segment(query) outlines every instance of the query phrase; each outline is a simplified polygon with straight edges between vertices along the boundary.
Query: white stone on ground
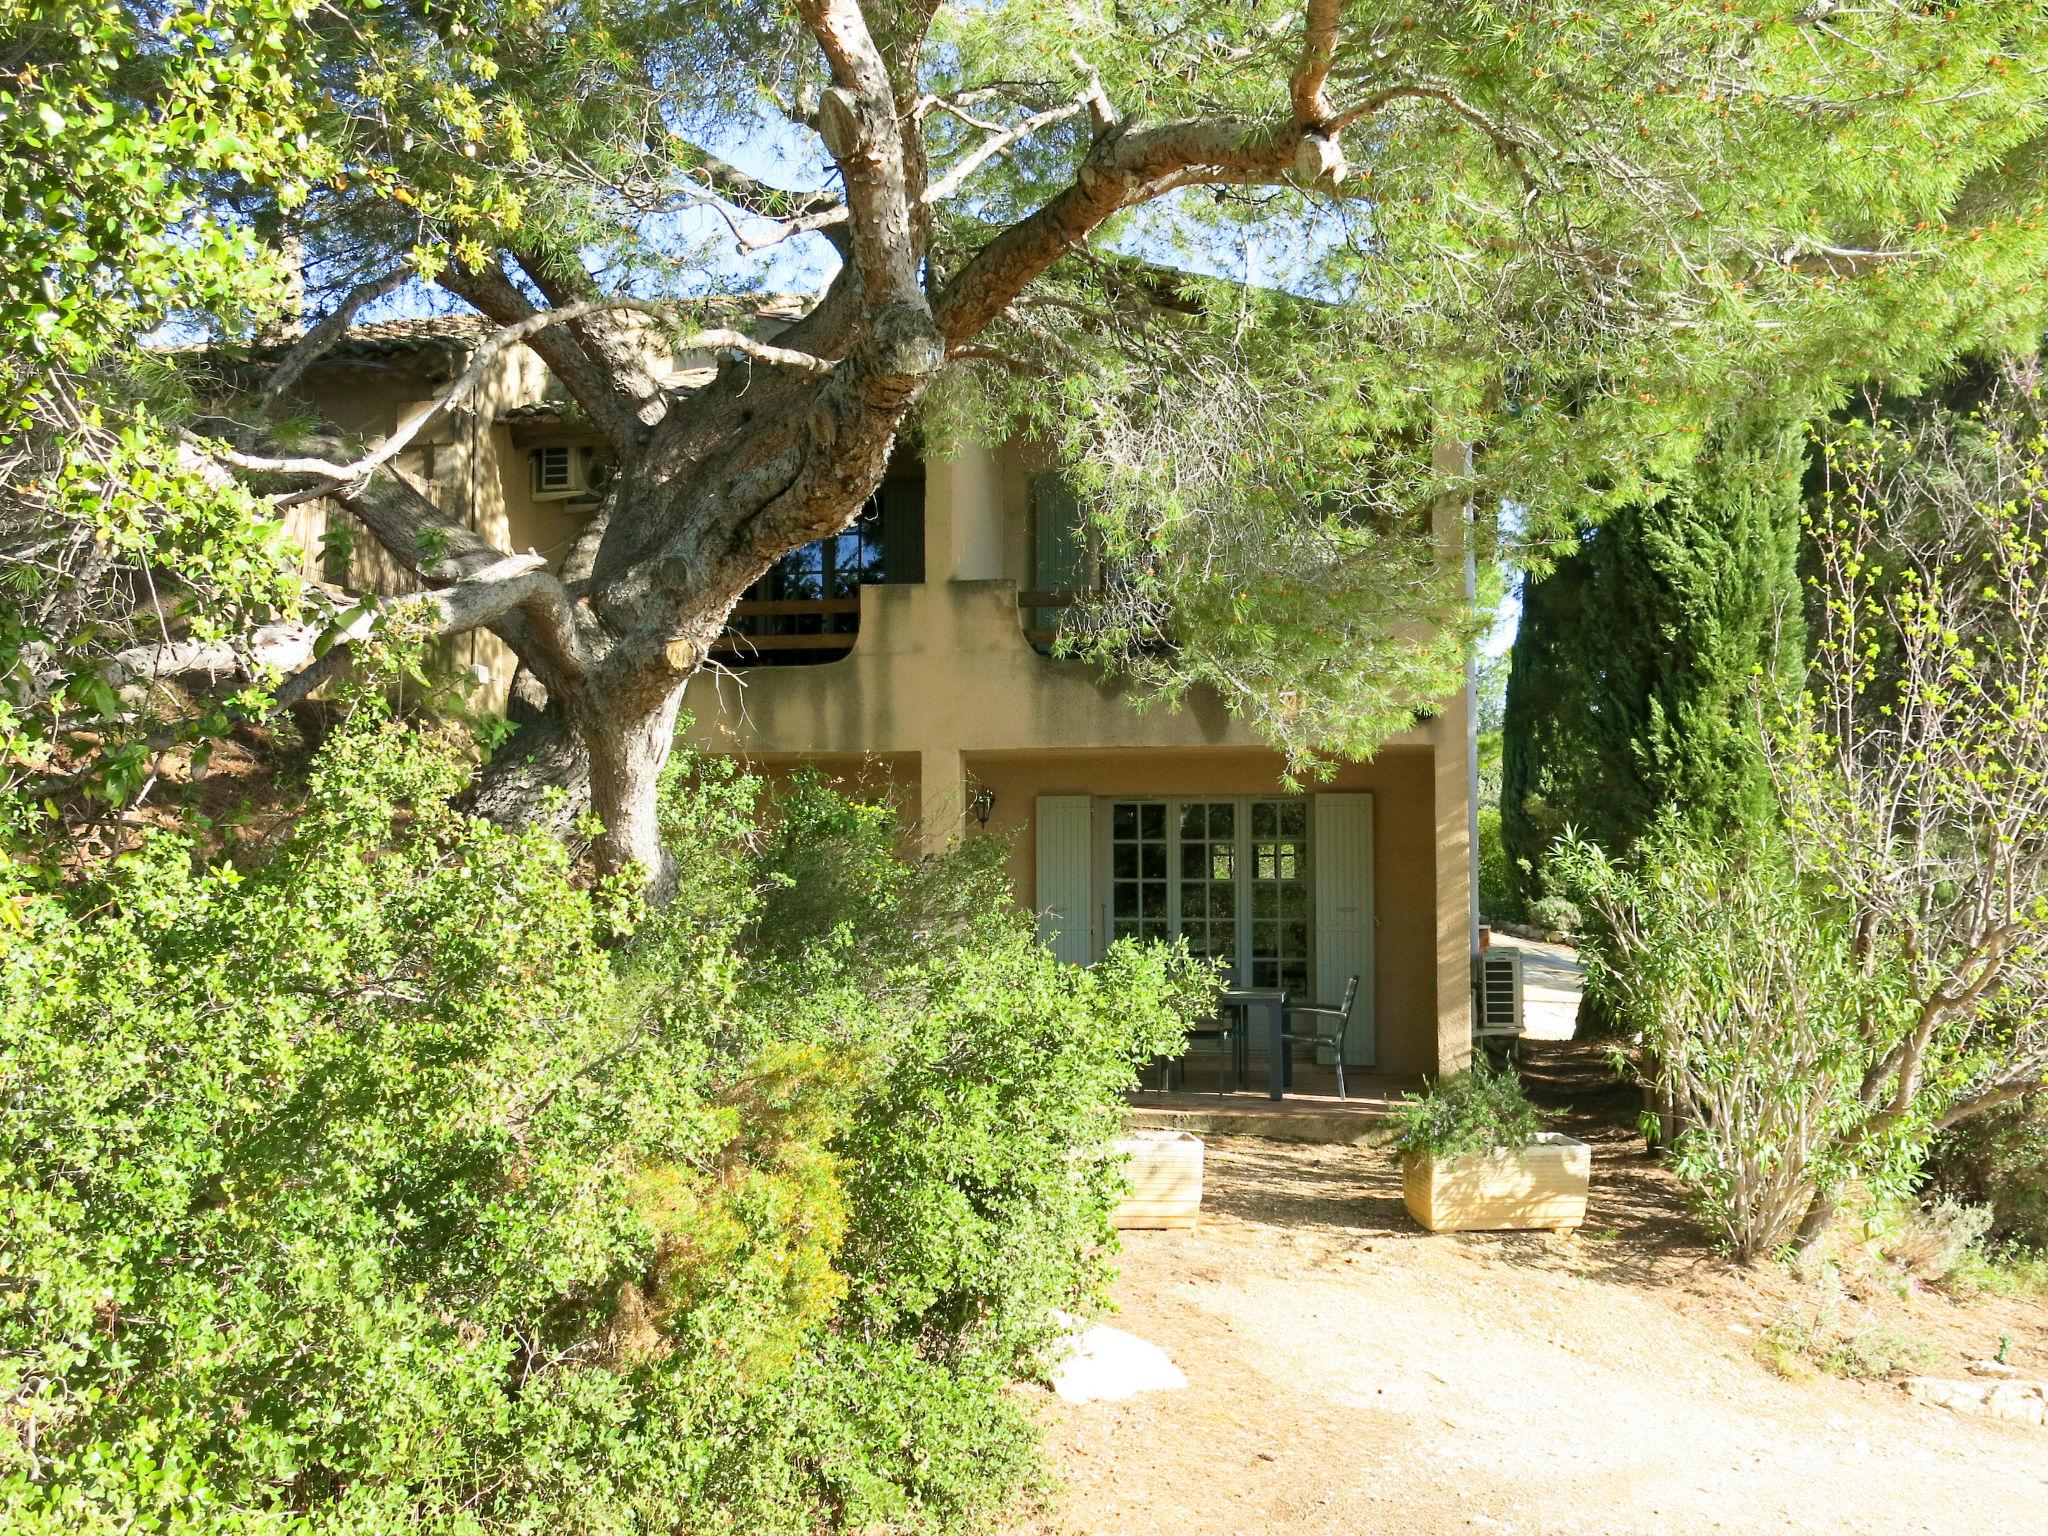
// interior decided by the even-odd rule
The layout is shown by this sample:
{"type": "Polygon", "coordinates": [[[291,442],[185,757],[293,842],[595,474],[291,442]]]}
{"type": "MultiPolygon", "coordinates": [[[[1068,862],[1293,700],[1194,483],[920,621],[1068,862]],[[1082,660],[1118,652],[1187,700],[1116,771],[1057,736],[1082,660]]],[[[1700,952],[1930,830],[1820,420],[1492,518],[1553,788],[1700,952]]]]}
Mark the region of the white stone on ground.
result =
{"type": "Polygon", "coordinates": [[[1144,1392],[1186,1388],[1188,1380],[1161,1348],[1124,1331],[1062,1313],[1059,1318],[1071,1332],[1052,1347],[1051,1389],[1066,1402],[1123,1401],[1144,1392]]]}

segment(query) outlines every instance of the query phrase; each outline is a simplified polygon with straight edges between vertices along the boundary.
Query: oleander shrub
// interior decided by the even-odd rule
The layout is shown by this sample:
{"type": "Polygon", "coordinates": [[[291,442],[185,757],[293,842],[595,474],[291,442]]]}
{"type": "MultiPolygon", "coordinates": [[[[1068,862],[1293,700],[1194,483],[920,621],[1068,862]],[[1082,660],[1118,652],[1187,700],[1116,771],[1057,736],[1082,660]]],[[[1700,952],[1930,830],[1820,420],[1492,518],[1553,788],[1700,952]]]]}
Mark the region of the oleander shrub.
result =
{"type": "Polygon", "coordinates": [[[366,697],[322,749],[295,824],[279,841],[202,858],[190,838],[158,834],[88,882],[60,887],[13,863],[0,873],[0,1525],[11,1532],[689,1532],[948,1531],[981,1526],[1033,1479],[1034,1436],[1007,1388],[1060,1307],[1089,1307],[1102,1284],[1118,1175],[1108,1151],[1118,1090],[1183,1028],[1205,973],[1172,950],[1124,948],[1087,973],[1056,965],[1003,891],[994,852],[905,861],[890,818],[805,782],[779,803],[748,778],[701,763],[669,785],[664,805],[684,884],[675,905],[650,914],[626,888],[586,881],[556,841],[467,819],[447,807],[468,769],[460,740],[399,723],[366,697]]]}
{"type": "Polygon", "coordinates": [[[1895,1137],[1851,1144],[1848,1133],[1863,1112],[1857,1094],[1872,1055],[1867,1041],[1901,1006],[1887,968],[1858,969],[1836,912],[1767,835],[1704,839],[1668,818],[1642,839],[1628,862],[1616,862],[1584,841],[1559,845],[1552,872],[1594,915],[1584,949],[1588,991],[1620,1024],[1617,1054],[1625,1046],[1677,1115],[1680,1130],[1670,1158],[1704,1218],[1735,1256],[1746,1262],[1775,1253],[1794,1238],[1818,1188],[1838,1188],[1859,1179],[1881,1194],[1896,1194],[1910,1172],[1912,1147],[1895,1137]]]}

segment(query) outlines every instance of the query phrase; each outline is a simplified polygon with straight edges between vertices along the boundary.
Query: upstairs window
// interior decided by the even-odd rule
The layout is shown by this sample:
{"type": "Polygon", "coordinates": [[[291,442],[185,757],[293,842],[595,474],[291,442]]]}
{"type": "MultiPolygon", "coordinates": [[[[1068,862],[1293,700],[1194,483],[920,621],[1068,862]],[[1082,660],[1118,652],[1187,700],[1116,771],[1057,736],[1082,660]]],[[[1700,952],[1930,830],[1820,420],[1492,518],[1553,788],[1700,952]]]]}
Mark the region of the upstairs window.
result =
{"type": "Polygon", "coordinates": [[[850,650],[859,629],[859,588],[868,585],[924,582],[923,479],[906,477],[887,481],[845,530],[787,553],[742,598],[713,654],[728,664],[804,664],[835,659],[850,650]]]}
{"type": "Polygon", "coordinates": [[[1048,650],[1058,631],[1062,611],[1078,597],[1093,591],[1099,579],[1100,563],[1093,549],[1082,503],[1069,481],[1058,472],[1036,475],[1031,483],[1032,573],[1030,585],[1021,602],[1026,637],[1042,652],[1048,650]]]}

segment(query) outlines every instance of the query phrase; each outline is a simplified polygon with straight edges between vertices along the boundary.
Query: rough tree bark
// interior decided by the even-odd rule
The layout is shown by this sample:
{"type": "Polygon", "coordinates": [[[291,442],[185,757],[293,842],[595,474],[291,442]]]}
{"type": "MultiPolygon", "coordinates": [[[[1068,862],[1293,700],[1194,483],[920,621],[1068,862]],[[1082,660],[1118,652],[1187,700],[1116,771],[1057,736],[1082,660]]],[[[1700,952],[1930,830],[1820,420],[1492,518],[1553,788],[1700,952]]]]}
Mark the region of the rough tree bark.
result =
{"type": "MultiPolygon", "coordinates": [[[[1086,111],[1093,138],[1070,183],[1034,212],[997,231],[946,281],[926,267],[931,199],[915,89],[921,35],[876,42],[858,0],[799,0],[798,9],[830,72],[812,124],[840,174],[841,199],[809,198],[802,206],[706,155],[704,178],[734,205],[826,233],[845,263],[813,309],[770,343],[727,330],[694,338],[726,358],[711,383],[686,396],[663,392],[648,375],[618,312],[658,306],[599,294],[587,276],[510,247],[485,264],[452,267],[438,281],[500,328],[483,346],[529,345],[609,445],[616,472],[590,529],[543,591],[526,568],[517,600],[495,604],[484,621],[519,657],[523,722],[512,746],[488,766],[473,805],[495,819],[530,820],[557,789],[573,812],[585,797],[604,827],[594,851],[603,870],[640,866],[657,897],[669,887],[656,822],[656,782],[669,757],[681,695],[744,591],[784,553],[843,528],[879,486],[899,428],[936,377],[1040,275],[1119,211],[1191,184],[1281,184],[1311,162],[1323,176],[1342,164],[1330,145],[1349,123],[1335,118],[1325,88],[1338,43],[1336,4],[1310,3],[1287,97],[1265,120],[1212,118],[1129,129],[1097,84],[1064,115],[1086,111]]],[[[326,495],[354,514],[400,564],[430,583],[490,583],[501,556],[394,473],[391,442],[358,459],[223,453],[239,471],[281,477],[304,495],[326,495]]],[[[295,377],[340,327],[318,327],[283,365],[295,377]]]]}

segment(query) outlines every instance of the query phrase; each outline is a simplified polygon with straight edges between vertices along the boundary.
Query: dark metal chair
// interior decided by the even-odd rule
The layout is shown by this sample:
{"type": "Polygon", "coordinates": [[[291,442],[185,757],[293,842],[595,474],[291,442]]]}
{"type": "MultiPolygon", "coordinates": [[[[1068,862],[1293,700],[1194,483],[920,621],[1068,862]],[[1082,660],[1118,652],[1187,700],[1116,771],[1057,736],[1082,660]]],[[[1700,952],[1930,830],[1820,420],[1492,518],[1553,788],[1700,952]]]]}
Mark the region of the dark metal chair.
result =
{"type": "MultiPolygon", "coordinates": [[[[1211,1026],[1190,1029],[1185,1037],[1189,1044],[1202,1040],[1217,1040],[1228,1049],[1230,1066],[1234,1069],[1237,1086],[1243,1088],[1245,1081],[1247,1048],[1245,1025],[1242,1009],[1226,1006],[1220,1010],[1215,1023],[1211,1026]]],[[[1173,1070],[1186,1060],[1186,1051],[1178,1058],[1162,1058],[1162,1092],[1171,1091],[1173,1070]]],[[[1228,1077],[1219,1073],[1218,1095],[1228,1092],[1228,1077]]]]}
{"type": "Polygon", "coordinates": [[[1344,1073],[1345,1044],[1360,985],[1360,978],[1354,974],[1348,980],[1341,1002],[1334,1006],[1323,1004],[1289,1004],[1286,1008],[1282,1040],[1291,1057],[1292,1046],[1298,1043],[1318,1045],[1334,1044],[1336,1077],[1340,1100],[1347,1097],[1344,1073]],[[1313,1020],[1311,1030],[1304,1032],[1293,1029],[1293,1021],[1298,1014],[1313,1020]],[[1334,1021],[1334,1034],[1326,1030],[1326,1021],[1334,1021]]]}

